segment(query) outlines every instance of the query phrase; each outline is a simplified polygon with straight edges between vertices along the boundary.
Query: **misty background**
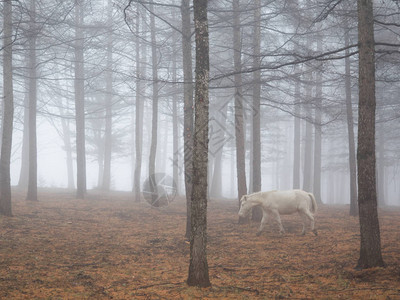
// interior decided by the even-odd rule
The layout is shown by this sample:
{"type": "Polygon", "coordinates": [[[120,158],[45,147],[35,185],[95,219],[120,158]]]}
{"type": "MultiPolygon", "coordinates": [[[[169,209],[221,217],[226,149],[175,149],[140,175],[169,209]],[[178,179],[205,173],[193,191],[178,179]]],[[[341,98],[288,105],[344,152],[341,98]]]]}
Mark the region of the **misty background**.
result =
{"type": "MultiPolygon", "coordinates": [[[[13,63],[15,112],[11,166],[11,184],[26,189],[28,182],[29,104],[36,86],[37,162],[39,187],[76,189],[76,86],[83,83],[86,174],[87,189],[132,191],[137,160],[136,129],[141,123],[142,143],[140,182],[144,182],[149,175],[148,163],[152,137],[153,103],[156,93],[158,104],[157,143],[155,163],[156,171],[168,174],[177,181],[179,194],[184,194],[183,87],[181,1],[112,1],[65,1],[13,1],[13,63]],[[137,118],[138,102],[142,110],[142,120],[137,118]],[[105,167],[110,164],[110,176],[105,178],[105,167]],[[82,67],[82,73],[77,72],[77,65],[82,67]]],[[[258,83],[254,78],[254,33],[257,28],[254,21],[255,1],[242,0],[238,9],[240,24],[234,24],[232,1],[221,0],[209,2],[210,62],[210,109],[209,194],[211,198],[237,198],[235,126],[235,77],[234,49],[240,49],[240,59],[245,165],[247,190],[252,193],[252,149],[253,119],[256,110],[253,102],[254,84],[260,84],[261,180],[263,190],[301,188],[311,192],[320,189],[320,199],[325,203],[350,203],[349,127],[357,134],[358,73],[356,3],[341,2],[335,9],[318,1],[261,1],[260,50],[260,78],[258,83]],[[234,45],[234,32],[239,34],[240,47],[234,45]],[[352,119],[347,118],[352,111],[352,119]]],[[[399,5],[396,1],[375,1],[375,38],[376,42],[377,156],[378,203],[392,205],[400,205],[400,183],[398,179],[400,163],[400,106],[399,49],[392,44],[400,44],[399,5]]]]}

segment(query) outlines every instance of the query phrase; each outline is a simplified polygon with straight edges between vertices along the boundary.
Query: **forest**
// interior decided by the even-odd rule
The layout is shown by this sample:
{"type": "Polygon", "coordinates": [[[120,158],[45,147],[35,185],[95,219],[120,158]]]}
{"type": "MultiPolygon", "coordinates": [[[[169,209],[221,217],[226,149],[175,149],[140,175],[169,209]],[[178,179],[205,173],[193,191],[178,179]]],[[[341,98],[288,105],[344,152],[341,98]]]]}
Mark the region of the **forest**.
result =
{"type": "Polygon", "coordinates": [[[400,270],[400,220],[400,103],[397,99],[400,89],[400,3],[396,0],[287,0],[283,1],[239,0],[96,0],[2,0],[0,4],[2,27],[0,34],[2,60],[0,90],[2,95],[0,173],[0,298],[65,299],[254,298],[319,298],[400,299],[400,270]],[[303,214],[281,215],[284,232],[272,221],[263,232],[255,233],[260,223],[276,216],[268,209],[253,207],[248,218],[238,217],[247,195],[263,191],[302,189],[313,197],[318,207],[313,208],[316,230],[300,235],[303,214]]]}

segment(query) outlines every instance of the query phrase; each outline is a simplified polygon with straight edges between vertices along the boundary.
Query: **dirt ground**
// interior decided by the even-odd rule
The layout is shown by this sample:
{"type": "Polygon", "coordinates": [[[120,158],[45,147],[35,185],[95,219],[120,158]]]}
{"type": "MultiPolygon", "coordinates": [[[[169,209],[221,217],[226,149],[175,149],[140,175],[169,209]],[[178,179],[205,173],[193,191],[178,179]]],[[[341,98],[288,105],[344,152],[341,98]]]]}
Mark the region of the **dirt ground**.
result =
{"type": "Polygon", "coordinates": [[[379,210],[383,256],[387,267],[360,271],[354,270],[359,254],[359,237],[358,218],[348,217],[348,206],[320,206],[316,216],[316,225],[320,235],[316,236],[310,233],[300,237],[301,221],[299,215],[283,216],[282,221],[287,232],[284,236],[279,235],[276,227],[272,227],[260,236],[256,237],[257,223],[237,225],[237,205],[235,201],[213,200],[209,203],[209,227],[208,256],[209,270],[212,287],[205,289],[188,287],[185,282],[187,276],[189,256],[189,246],[183,239],[186,221],[184,199],[176,199],[170,206],[162,208],[152,208],[146,202],[134,203],[129,193],[102,194],[90,191],[86,200],[74,199],[73,194],[62,191],[43,191],[39,193],[40,203],[31,203],[24,201],[24,194],[14,191],[13,218],[0,217],[0,299],[216,299],[382,299],[400,299],[400,208],[394,208],[379,210]]]}

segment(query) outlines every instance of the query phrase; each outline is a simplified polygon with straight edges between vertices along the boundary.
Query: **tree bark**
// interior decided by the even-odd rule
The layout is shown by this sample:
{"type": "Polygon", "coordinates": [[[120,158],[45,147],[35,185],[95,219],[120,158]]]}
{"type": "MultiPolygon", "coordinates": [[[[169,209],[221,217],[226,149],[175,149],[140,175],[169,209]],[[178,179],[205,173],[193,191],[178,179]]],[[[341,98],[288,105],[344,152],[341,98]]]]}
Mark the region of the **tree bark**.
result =
{"type": "Polygon", "coordinates": [[[2,139],[1,147],[0,170],[0,215],[12,216],[10,170],[10,164],[12,143],[13,121],[14,108],[13,99],[13,85],[12,62],[12,4],[11,0],[5,0],[3,3],[3,98],[2,139]]]}
{"type": "Polygon", "coordinates": [[[191,286],[207,287],[211,285],[209,278],[206,250],[207,240],[207,175],[208,153],[208,133],[209,111],[209,98],[208,94],[209,74],[209,46],[208,31],[207,8],[207,0],[196,0],[194,3],[194,15],[196,38],[196,81],[195,104],[195,130],[193,154],[193,178],[191,212],[190,260],[187,284],[191,286]]]}
{"type": "MultiPolygon", "coordinates": [[[[346,49],[345,54],[346,55],[345,62],[345,83],[346,105],[347,124],[348,136],[349,157],[350,181],[350,207],[349,214],[352,216],[358,216],[357,191],[357,180],[356,157],[356,152],[354,130],[354,122],[352,105],[351,84],[350,62],[349,53],[349,49],[346,49]]],[[[345,22],[345,47],[348,47],[350,44],[350,39],[348,29],[348,22],[346,17],[345,22]]]]}
{"type": "Polygon", "coordinates": [[[76,146],[77,168],[77,191],[76,195],[78,199],[83,199],[86,192],[86,166],[85,133],[85,121],[84,88],[84,36],[81,28],[83,24],[83,10],[81,1],[75,1],[75,75],[74,83],[75,95],[75,103],[76,125],[76,146]]]}
{"type": "Polygon", "coordinates": [[[361,241],[360,246],[360,256],[357,266],[359,269],[384,266],[381,251],[380,233],[377,206],[376,183],[375,131],[375,111],[376,107],[375,90],[375,64],[373,4],[371,0],[358,0],[358,26],[359,48],[359,109],[357,163],[358,169],[358,183],[359,191],[358,195],[360,234],[361,241]]]}
{"type": "Polygon", "coordinates": [[[36,122],[37,100],[37,71],[36,42],[37,38],[36,25],[36,1],[32,0],[30,10],[30,27],[28,32],[29,50],[28,68],[29,70],[29,149],[29,161],[28,159],[29,166],[28,187],[26,200],[31,201],[38,201],[37,194],[37,145],[36,122]]]}
{"type": "Polygon", "coordinates": [[[234,100],[235,106],[235,126],[236,148],[237,181],[238,187],[238,202],[240,206],[240,200],[243,195],[247,194],[246,172],[245,163],[245,153],[244,132],[243,109],[242,77],[240,73],[241,69],[241,40],[240,23],[239,0],[233,0],[232,4],[233,14],[233,38],[234,64],[235,76],[234,74],[235,90],[234,100]]]}
{"type": "Polygon", "coordinates": [[[185,190],[186,196],[187,216],[185,237],[189,240],[191,229],[191,222],[190,218],[191,214],[191,196],[192,192],[193,164],[192,158],[193,152],[193,116],[194,112],[193,101],[193,86],[192,63],[191,34],[190,11],[190,0],[182,0],[181,5],[182,27],[182,40],[183,62],[184,88],[184,129],[183,133],[184,141],[184,168],[185,190]]]}

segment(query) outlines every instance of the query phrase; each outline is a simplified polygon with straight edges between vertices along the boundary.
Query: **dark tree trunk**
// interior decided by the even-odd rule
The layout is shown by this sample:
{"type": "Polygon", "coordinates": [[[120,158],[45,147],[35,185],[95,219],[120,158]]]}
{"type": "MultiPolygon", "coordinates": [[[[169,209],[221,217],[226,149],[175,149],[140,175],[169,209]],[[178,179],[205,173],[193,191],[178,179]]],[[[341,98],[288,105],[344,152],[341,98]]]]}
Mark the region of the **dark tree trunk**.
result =
{"type": "Polygon", "coordinates": [[[358,261],[357,268],[361,269],[382,266],[384,266],[381,251],[380,231],[377,208],[376,181],[375,134],[375,111],[376,107],[375,90],[375,62],[374,37],[373,0],[358,0],[358,26],[359,48],[359,109],[357,163],[358,169],[358,183],[359,191],[358,195],[360,234],[361,241],[360,246],[360,257],[358,261]]]}
{"type": "Polygon", "coordinates": [[[36,26],[36,1],[32,0],[30,11],[30,27],[28,32],[29,50],[28,68],[29,70],[29,155],[28,153],[29,159],[28,161],[29,165],[28,187],[26,200],[31,201],[38,201],[37,194],[37,145],[36,122],[37,100],[37,74],[36,41],[37,37],[36,26]]]}
{"type": "Polygon", "coordinates": [[[11,0],[5,0],[3,3],[3,110],[1,147],[0,170],[0,215],[12,216],[11,194],[10,171],[10,164],[12,143],[13,121],[14,108],[13,99],[13,85],[12,62],[12,4],[11,0]]]}
{"type": "Polygon", "coordinates": [[[75,97],[76,130],[76,146],[77,168],[77,191],[76,195],[78,199],[83,199],[86,192],[86,168],[85,133],[85,121],[84,88],[84,38],[82,30],[83,20],[83,10],[81,1],[75,1],[75,54],[75,77],[74,81],[75,97]]]}
{"type": "Polygon", "coordinates": [[[191,230],[191,222],[190,218],[191,214],[191,196],[192,192],[193,164],[192,160],[193,152],[193,116],[194,112],[193,105],[193,83],[192,66],[191,33],[190,10],[190,0],[182,0],[181,5],[182,27],[182,40],[183,62],[184,88],[184,130],[183,134],[184,138],[184,171],[185,187],[187,210],[187,217],[185,238],[189,239],[191,230]]]}
{"type": "Polygon", "coordinates": [[[211,285],[209,278],[206,250],[207,240],[207,175],[208,153],[208,132],[209,110],[208,81],[209,83],[209,46],[208,31],[207,8],[207,0],[196,0],[194,3],[194,14],[196,37],[196,81],[195,104],[195,130],[193,154],[193,182],[192,191],[191,214],[190,256],[190,261],[187,284],[191,286],[207,287],[211,285]]]}
{"type": "Polygon", "coordinates": [[[245,162],[245,151],[244,132],[243,103],[242,82],[242,78],[240,73],[241,69],[241,41],[239,4],[239,0],[233,0],[233,5],[232,7],[234,16],[233,17],[234,26],[233,27],[233,35],[234,67],[235,73],[234,77],[235,87],[234,104],[235,110],[235,126],[236,148],[237,177],[238,191],[238,200],[240,201],[241,197],[247,193],[246,173],[245,162]]]}
{"type": "MultiPolygon", "coordinates": [[[[349,154],[350,184],[350,209],[349,214],[352,216],[358,216],[357,193],[357,181],[356,158],[355,138],[354,133],[354,125],[352,104],[351,85],[350,61],[349,54],[349,49],[346,49],[345,68],[345,83],[346,105],[347,122],[348,136],[349,154]]],[[[345,47],[348,47],[350,45],[350,41],[348,29],[348,22],[346,17],[345,22],[345,47]]]]}

